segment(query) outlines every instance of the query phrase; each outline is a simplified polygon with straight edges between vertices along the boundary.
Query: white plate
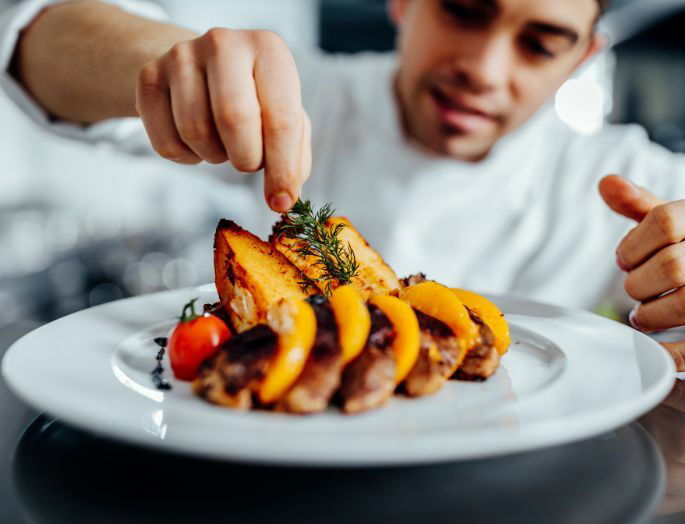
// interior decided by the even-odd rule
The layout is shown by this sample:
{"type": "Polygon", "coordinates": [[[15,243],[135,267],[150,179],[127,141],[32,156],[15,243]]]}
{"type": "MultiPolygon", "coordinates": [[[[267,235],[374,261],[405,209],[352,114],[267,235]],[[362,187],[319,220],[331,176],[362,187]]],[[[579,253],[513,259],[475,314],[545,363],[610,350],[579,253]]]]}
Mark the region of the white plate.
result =
{"type": "Polygon", "coordinates": [[[8,350],[1,369],[8,384],[23,400],[73,425],[124,440],[154,448],[223,459],[275,464],[367,466],[393,465],[479,458],[533,449],[593,436],[631,421],[663,400],[674,382],[674,365],[665,350],[651,339],[627,327],[586,312],[545,305],[510,296],[492,298],[506,313],[514,341],[496,374],[484,383],[450,382],[436,395],[411,400],[396,395],[385,408],[357,416],[345,416],[333,409],[322,414],[305,417],[264,412],[239,412],[210,405],[192,395],[188,383],[174,381],[165,362],[174,389],[165,392],[154,388],[149,375],[157,349],[152,338],[167,334],[184,303],[196,296],[206,303],[217,300],[213,286],[152,294],[110,303],[70,315],[40,328],[20,339],[8,350]]]}

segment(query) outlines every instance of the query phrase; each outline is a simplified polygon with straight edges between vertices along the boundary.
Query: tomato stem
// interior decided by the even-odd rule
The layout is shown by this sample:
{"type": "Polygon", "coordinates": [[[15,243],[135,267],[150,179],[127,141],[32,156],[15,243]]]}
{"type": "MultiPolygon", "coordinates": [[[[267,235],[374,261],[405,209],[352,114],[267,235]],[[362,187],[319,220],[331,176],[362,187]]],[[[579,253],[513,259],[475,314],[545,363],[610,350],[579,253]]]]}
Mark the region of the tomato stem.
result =
{"type": "Polygon", "coordinates": [[[196,297],[188,302],[183,308],[182,313],[180,319],[179,319],[181,323],[188,322],[200,316],[196,313],[195,308],[195,303],[199,297],[196,297]],[[189,309],[190,313],[188,315],[187,312],[189,309]]]}

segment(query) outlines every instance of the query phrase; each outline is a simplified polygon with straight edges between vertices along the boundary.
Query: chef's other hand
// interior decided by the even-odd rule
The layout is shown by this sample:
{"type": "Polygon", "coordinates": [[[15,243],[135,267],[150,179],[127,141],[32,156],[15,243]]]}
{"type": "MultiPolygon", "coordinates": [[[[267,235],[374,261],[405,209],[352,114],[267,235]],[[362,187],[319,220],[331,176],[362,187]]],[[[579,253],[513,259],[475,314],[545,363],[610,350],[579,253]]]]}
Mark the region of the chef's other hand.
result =
{"type": "Polygon", "coordinates": [[[309,175],[311,164],[311,139],[310,122],[302,106],[299,77],[291,54],[282,39],[270,31],[249,31],[214,28],[197,38],[175,44],[166,54],[148,63],[139,72],[136,90],[136,106],[155,151],[163,157],[182,164],[195,164],[203,160],[216,164],[229,160],[238,171],[255,172],[263,167],[265,171],[264,192],[267,203],[274,211],[283,212],[289,210],[299,195],[301,186],[309,175]]]}
{"type": "MultiPolygon", "coordinates": [[[[600,180],[599,189],[602,197],[612,210],[639,223],[621,240],[616,252],[617,263],[622,270],[626,272],[625,287],[627,294],[641,303],[631,312],[630,320],[634,327],[645,332],[652,332],[685,325],[685,217],[685,200],[665,202],[644,189],[617,175],[610,175],[600,180]]],[[[672,355],[679,371],[685,371],[685,342],[663,344],[672,355]]]]}

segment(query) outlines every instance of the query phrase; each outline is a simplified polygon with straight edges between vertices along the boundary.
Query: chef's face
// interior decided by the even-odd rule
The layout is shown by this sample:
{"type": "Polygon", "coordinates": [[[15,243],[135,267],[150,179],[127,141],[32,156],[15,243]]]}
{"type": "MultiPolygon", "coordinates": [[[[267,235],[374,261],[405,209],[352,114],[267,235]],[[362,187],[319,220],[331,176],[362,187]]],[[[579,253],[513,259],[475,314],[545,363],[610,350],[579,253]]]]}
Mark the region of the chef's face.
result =
{"type": "Polygon", "coordinates": [[[573,70],[601,47],[601,39],[594,32],[594,25],[599,9],[596,0],[391,0],[391,13],[399,29],[400,65],[396,80],[396,89],[406,133],[412,138],[437,153],[468,161],[481,160],[502,136],[517,128],[551,97],[573,70]]]}

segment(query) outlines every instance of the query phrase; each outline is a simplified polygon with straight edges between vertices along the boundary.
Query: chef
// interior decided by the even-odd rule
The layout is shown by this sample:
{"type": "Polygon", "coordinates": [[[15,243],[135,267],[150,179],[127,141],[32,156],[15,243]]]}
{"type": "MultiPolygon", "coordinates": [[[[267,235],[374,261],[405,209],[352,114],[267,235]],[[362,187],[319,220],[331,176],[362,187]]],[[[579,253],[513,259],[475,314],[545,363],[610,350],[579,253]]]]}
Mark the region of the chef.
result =
{"type": "MultiPolygon", "coordinates": [[[[421,271],[444,283],[495,293],[517,293],[541,300],[592,309],[608,296],[616,279],[624,280],[625,292],[638,303],[629,316],[635,328],[648,332],[685,325],[685,203],[685,160],[650,142],[643,130],[635,126],[608,126],[592,137],[577,135],[550,110],[549,100],[574,71],[601,50],[605,41],[595,28],[605,0],[388,0],[389,13],[398,30],[397,49],[394,53],[341,56],[291,52],[278,35],[270,31],[230,29],[230,12],[219,13],[226,25],[197,34],[172,23],[157,6],[141,2],[50,2],[35,0],[18,5],[0,20],[2,88],[35,122],[55,133],[92,143],[107,142],[132,153],[147,152],[180,164],[226,164],[226,179],[253,186],[255,209],[286,212],[301,194],[319,203],[330,201],[362,231],[400,275],[421,271]]],[[[680,369],[685,371],[685,343],[667,344],[680,369]]]]}

